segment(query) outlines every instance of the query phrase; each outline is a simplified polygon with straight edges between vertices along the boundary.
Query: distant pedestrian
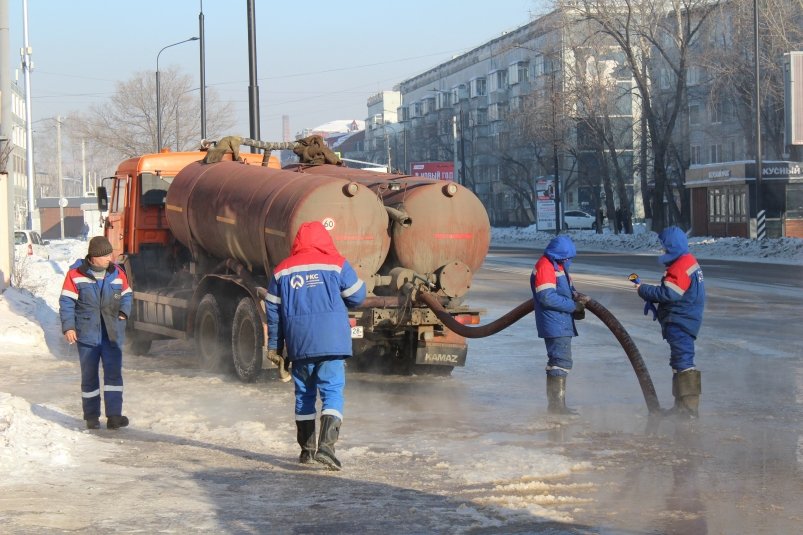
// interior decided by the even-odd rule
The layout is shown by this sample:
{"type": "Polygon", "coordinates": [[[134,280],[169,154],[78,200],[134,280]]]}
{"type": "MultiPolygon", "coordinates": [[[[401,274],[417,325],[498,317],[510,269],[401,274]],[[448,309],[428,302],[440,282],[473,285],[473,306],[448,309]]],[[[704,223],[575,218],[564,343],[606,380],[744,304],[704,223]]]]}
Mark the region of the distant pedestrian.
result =
{"type": "Polygon", "coordinates": [[[82,233],[81,233],[83,241],[87,241],[90,229],[90,228],[87,222],[85,221],[82,228],[82,233]]]}
{"type": "Polygon", "coordinates": [[[572,337],[577,336],[575,320],[584,318],[584,304],[579,301],[574,301],[575,293],[568,270],[572,260],[576,255],[576,249],[572,239],[565,235],[559,235],[552,239],[535,265],[530,280],[534,303],[535,316],[538,336],[544,339],[547,354],[546,383],[549,413],[558,414],[577,414],[574,410],[567,408],[565,400],[567,376],[573,366],[571,346],[572,337]]]}
{"type": "Polygon", "coordinates": [[[341,470],[341,463],[335,455],[335,444],[338,439],[344,411],[345,359],[352,356],[351,331],[347,309],[361,304],[366,296],[366,287],[347,260],[339,254],[329,233],[319,221],[302,223],[297,233],[289,256],[276,267],[269,283],[266,305],[268,324],[268,342],[269,358],[275,362],[281,362],[277,349],[285,346],[286,358],[291,362],[295,391],[295,417],[297,428],[297,441],[301,448],[299,463],[306,464],[315,460],[334,470],[341,470]],[[317,415],[316,402],[319,393],[321,401],[320,435],[316,446],[315,428],[317,415]]]}
{"type": "Polygon", "coordinates": [[[122,352],[127,320],[131,310],[133,295],[124,271],[112,261],[113,248],[108,239],[102,236],[95,236],[89,243],[87,256],[73,264],[65,277],[59,302],[59,311],[64,337],[69,344],[77,343],[81,373],[81,384],[83,417],[89,430],[100,428],[101,394],[98,365],[103,364],[103,393],[108,430],[128,426],[128,418],[122,415],[123,393],[122,364],[122,352]]]}
{"type": "Polygon", "coordinates": [[[658,260],[667,267],[659,285],[636,284],[638,295],[648,302],[658,304],[657,317],[662,329],[662,335],[670,347],[670,365],[673,370],[672,391],[675,401],[674,407],[669,412],[686,417],[697,417],[701,387],[701,372],[695,368],[695,341],[701,326],[705,302],[705,291],[703,273],[696,259],[688,250],[688,241],[684,232],[674,225],[663,230],[658,237],[666,252],[658,260]]]}

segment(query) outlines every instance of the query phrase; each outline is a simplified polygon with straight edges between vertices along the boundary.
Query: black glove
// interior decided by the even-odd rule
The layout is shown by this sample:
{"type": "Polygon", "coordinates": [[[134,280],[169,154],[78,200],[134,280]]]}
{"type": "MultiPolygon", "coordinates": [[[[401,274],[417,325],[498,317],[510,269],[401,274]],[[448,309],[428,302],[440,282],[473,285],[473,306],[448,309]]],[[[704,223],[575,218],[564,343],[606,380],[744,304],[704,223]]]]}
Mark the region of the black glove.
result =
{"type": "Polygon", "coordinates": [[[585,317],[585,304],[579,301],[575,301],[575,309],[572,314],[573,320],[583,320],[585,317]]]}

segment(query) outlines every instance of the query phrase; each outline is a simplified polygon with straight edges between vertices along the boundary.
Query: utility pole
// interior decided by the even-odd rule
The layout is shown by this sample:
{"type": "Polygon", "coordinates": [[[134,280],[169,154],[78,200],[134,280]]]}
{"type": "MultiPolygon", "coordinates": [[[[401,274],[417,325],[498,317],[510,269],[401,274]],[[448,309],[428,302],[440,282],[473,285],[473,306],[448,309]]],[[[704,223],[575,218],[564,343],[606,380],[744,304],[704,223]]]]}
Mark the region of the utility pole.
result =
{"type": "Polygon", "coordinates": [[[21,52],[23,69],[25,84],[25,112],[26,134],[26,165],[27,187],[27,211],[26,224],[28,229],[33,229],[34,191],[33,147],[30,73],[32,66],[31,56],[32,50],[29,45],[28,36],[28,4],[27,0],[23,0],[23,48],[21,52]]]}
{"type": "MultiPolygon", "coordinates": [[[[247,27],[248,41],[249,63],[249,86],[248,90],[249,102],[249,113],[250,135],[251,139],[260,140],[260,121],[259,98],[259,91],[257,73],[257,61],[255,17],[255,4],[254,0],[247,0],[247,27]]],[[[255,153],[259,150],[255,147],[250,147],[251,153],[255,153]]]]}
{"type": "Polygon", "coordinates": [[[555,90],[555,67],[553,61],[551,77],[553,118],[553,154],[554,176],[554,187],[555,193],[554,197],[556,227],[555,232],[556,235],[560,234],[562,226],[561,215],[561,194],[559,168],[558,143],[558,131],[557,118],[558,96],[555,90]]]}
{"type": "Polygon", "coordinates": [[[756,168],[755,177],[756,182],[755,187],[756,209],[756,238],[760,240],[764,239],[766,235],[765,218],[765,212],[762,208],[762,154],[761,131],[760,74],[760,68],[759,63],[760,59],[759,44],[759,13],[757,0],[753,0],[754,18],[754,90],[755,96],[754,100],[755,114],[755,164],[756,168]]]}
{"type": "Polygon", "coordinates": [[[62,241],[64,238],[64,210],[65,202],[63,187],[61,141],[61,117],[57,116],[56,123],[57,121],[57,174],[59,190],[60,237],[62,241]]]}

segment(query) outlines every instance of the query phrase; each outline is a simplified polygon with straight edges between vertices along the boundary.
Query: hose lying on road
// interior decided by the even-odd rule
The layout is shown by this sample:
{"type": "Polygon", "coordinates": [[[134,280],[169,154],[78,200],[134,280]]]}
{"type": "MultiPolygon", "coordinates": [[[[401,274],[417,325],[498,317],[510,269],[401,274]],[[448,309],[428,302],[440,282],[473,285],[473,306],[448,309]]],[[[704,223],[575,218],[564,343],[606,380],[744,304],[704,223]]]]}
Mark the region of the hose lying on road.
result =
{"type": "MultiPolygon", "coordinates": [[[[583,302],[586,308],[601,320],[615,336],[624,350],[634,370],[650,413],[660,412],[660,405],[649,373],[637,347],[623,326],[608,309],[587,295],[578,293],[577,300],[583,302]]],[[[416,295],[416,300],[429,307],[446,327],[461,336],[468,338],[482,338],[500,332],[533,311],[533,301],[529,300],[522,303],[505,315],[490,323],[479,327],[469,327],[458,322],[442,307],[438,300],[432,293],[421,292],[416,295]]]]}

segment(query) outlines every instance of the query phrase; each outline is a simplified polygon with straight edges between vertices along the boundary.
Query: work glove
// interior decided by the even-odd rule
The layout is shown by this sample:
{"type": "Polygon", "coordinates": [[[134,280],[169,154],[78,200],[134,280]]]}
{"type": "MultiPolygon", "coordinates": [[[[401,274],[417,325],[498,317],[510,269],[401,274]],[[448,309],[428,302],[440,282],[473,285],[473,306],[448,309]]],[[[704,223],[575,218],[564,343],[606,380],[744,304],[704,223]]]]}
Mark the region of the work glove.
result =
{"type": "Polygon", "coordinates": [[[269,349],[267,357],[269,361],[276,365],[279,377],[282,382],[287,382],[291,380],[291,375],[287,367],[287,364],[284,358],[274,349],[269,349]]]}
{"type": "Polygon", "coordinates": [[[643,313],[646,317],[649,313],[651,311],[653,315],[653,321],[657,321],[657,308],[656,308],[654,303],[647,301],[645,301],[643,312],[643,313]]]}
{"type": "Polygon", "coordinates": [[[575,309],[572,314],[573,320],[583,320],[585,317],[585,304],[579,301],[575,301],[575,309]]]}

